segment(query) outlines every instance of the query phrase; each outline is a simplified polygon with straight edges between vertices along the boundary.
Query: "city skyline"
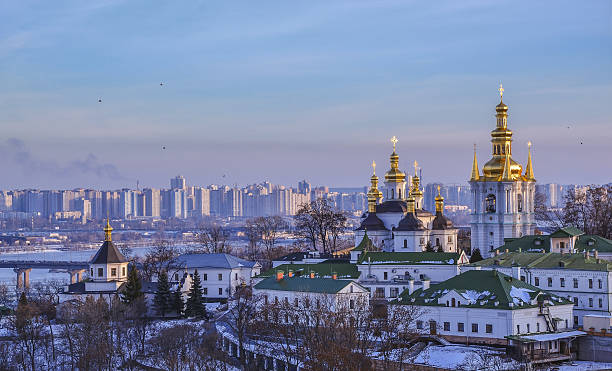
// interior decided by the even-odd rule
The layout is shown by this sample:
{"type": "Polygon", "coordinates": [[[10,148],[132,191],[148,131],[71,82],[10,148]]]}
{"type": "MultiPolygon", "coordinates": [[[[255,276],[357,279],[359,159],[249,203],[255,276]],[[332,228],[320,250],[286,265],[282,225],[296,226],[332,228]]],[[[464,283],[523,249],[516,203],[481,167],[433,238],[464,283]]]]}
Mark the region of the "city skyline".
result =
{"type": "Polygon", "coordinates": [[[418,161],[428,182],[463,183],[469,179],[473,143],[477,144],[479,160],[489,158],[490,146],[486,131],[494,129],[498,83],[503,82],[509,111],[509,128],[516,132],[513,156],[523,164],[527,156],[527,141],[533,141],[534,169],[539,183],[610,183],[611,162],[591,160],[611,157],[608,105],[612,98],[611,4],[607,1],[522,3],[488,2],[421,4],[400,1],[281,4],[184,4],[168,5],[115,1],[87,4],[69,1],[59,5],[7,3],[0,6],[8,21],[0,36],[1,118],[0,165],[10,176],[3,177],[0,188],[91,188],[116,189],[140,185],[158,188],[165,186],[165,179],[180,173],[197,184],[234,183],[243,185],[264,180],[288,185],[306,177],[314,184],[353,187],[367,185],[373,159],[385,169],[391,149],[387,138],[397,135],[401,169],[410,174],[412,161],[418,161]]]}

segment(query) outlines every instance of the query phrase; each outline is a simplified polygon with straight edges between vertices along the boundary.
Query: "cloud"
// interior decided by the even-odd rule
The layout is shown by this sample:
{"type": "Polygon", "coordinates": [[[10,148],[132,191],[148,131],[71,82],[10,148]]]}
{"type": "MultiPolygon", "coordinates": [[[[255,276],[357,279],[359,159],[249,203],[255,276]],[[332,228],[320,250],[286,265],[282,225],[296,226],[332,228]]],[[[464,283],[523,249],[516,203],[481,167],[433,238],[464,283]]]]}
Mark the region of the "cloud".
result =
{"type": "Polygon", "coordinates": [[[120,173],[116,166],[110,163],[102,163],[94,154],[90,153],[83,159],[76,159],[64,164],[60,164],[54,161],[40,159],[33,155],[22,140],[17,138],[9,138],[4,143],[0,143],[0,156],[11,163],[16,165],[26,174],[43,174],[58,177],[85,175],[93,175],[100,179],[123,180],[128,179],[120,173]]]}

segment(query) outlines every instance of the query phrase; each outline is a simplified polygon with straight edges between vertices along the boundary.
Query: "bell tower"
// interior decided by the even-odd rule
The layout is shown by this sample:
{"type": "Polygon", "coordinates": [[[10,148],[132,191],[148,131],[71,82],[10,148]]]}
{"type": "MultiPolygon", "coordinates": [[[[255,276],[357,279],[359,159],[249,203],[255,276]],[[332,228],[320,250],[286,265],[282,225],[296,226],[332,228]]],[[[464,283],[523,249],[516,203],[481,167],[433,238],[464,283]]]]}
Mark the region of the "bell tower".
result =
{"type": "Polygon", "coordinates": [[[500,102],[496,107],[496,127],[491,132],[492,158],[484,165],[481,176],[478,167],[475,145],[470,182],[473,207],[471,221],[471,241],[472,251],[478,248],[484,258],[491,256],[492,250],[504,245],[504,238],[514,238],[533,233],[535,225],[533,211],[534,211],[535,181],[531,156],[531,143],[528,144],[528,161],[524,175],[522,166],[512,158],[512,131],[508,129],[508,107],[503,101],[503,88],[501,83],[499,88],[500,102]]]}

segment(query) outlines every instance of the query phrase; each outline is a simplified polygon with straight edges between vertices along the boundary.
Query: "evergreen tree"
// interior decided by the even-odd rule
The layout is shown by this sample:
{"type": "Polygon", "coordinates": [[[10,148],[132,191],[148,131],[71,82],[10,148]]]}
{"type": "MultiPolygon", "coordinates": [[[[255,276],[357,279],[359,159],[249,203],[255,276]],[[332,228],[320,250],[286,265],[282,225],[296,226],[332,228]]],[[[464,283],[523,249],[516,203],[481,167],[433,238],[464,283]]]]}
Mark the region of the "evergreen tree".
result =
{"type": "Polygon", "coordinates": [[[142,289],[142,285],[136,268],[133,264],[128,274],[128,279],[124,289],[121,295],[121,299],[124,303],[129,304],[144,296],[142,289]]]}
{"type": "Polygon", "coordinates": [[[483,260],[483,258],[479,250],[480,249],[475,249],[472,253],[471,257],[470,258],[470,263],[475,263],[479,261],[483,260]]]}
{"type": "Polygon", "coordinates": [[[182,297],[181,289],[180,284],[172,294],[172,300],[171,311],[172,309],[175,313],[176,311],[177,316],[181,316],[183,314],[184,308],[184,303],[182,297]]]}
{"type": "Polygon", "coordinates": [[[444,252],[444,251],[441,245],[439,245],[437,251],[438,252],[444,252]]]}
{"type": "Polygon", "coordinates": [[[200,277],[196,268],[193,276],[190,291],[187,299],[185,313],[187,317],[206,317],[206,309],[204,303],[201,285],[200,277]]]}
{"type": "Polygon", "coordinates": [[[427,241],[426,248],[426,252],[435,252],[435,251],[432,245],[431,246],[431,241],[427,241]]]}
{"type": "Polygon", "coordinates": [[[170,311],[172,304],[173,297],[170,290],[170,286],[168,280],[168,276],[165,270],[162,270],[158,278],[158,283],[156,292],[153,300],[155,309],[157,314],[163,317],[170,311]]]}

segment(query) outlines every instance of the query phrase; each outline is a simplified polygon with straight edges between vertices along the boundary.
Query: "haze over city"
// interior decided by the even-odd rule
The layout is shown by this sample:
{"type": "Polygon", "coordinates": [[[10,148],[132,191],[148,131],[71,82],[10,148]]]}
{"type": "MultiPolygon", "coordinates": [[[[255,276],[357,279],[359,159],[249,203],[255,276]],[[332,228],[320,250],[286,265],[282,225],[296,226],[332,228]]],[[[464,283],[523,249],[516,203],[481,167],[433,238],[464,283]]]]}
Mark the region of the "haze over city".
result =
{"type": "Polygon", "coordinates": [[[400,167],[409,173],[414,159],[422,166],[424,181],[465,182],[469,179],[473,143],[477,143],[480,162],[490,155],[489,131],[494,128],[499,82],[505,87],[504,101],[509,107],[509,128],[515,132],[513,156],[525,164],[528,140],[533,142],[534,165],[539,183],[609,183],[612,155],[609,107],[612,100],[612,4],[608,1],[570,2],[446,2],[431,4],[396,1],[317,1],[278,3],[244,2],[154,3],[138,1],[107,1],[91,3],[65,1],[48,3],[3,2],[0,6],[4,26],[0,30],[0,127],[0,164],[5,172],[0,188],[54,188],[93,187],[103,189],[140,186],[161,187],[174,175],[183,174],[191,184],[273,182],[293,185],[305,177],[312,183],[343,187],[367,185],[373,159],[387,169],[391,135],[399,138],[400,167]]]}

